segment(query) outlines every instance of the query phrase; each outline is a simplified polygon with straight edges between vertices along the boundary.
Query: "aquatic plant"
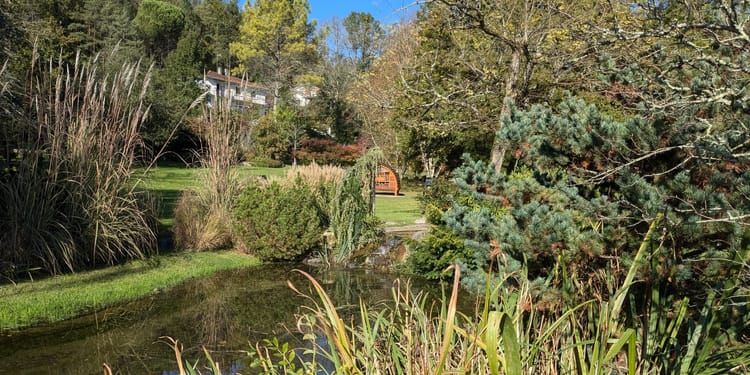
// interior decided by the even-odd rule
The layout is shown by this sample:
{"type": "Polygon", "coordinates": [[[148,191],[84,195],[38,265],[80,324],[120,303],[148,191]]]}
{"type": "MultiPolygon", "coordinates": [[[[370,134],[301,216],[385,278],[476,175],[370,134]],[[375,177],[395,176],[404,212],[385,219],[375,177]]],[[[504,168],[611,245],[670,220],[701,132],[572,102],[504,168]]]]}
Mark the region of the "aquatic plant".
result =
{"type": "MultiPolygon", "coordinates": [[[[581,303],[552,310],[534,294],[535,284],[525,271],[507,275],[494,284],[489,274],[483,297],[472,316],[456,311],[461,274],[458,266],[449,267],[454,273],[451,295],[440,298],[436,306],[425,295],[412,292],[408,284],[396,284],[391,301],[375,308],[360,303],[359,314],[348,323],[341,318],[324,289],[312,276],[300,271],[312,285],[312,293],[303,293],[294,285],[289,285],[308,301],[308,313],[300,317],[297,327],[314,346],[306,352],[313,363],[304,363],[303,367],[339,374],[430,374],[453,373],[488,374],[552,374],[569,373],[582,374],[731,373],[747,373],[750,356],[749,344],[719,328],[723,314],[730,309],[728,294],[736,295],[737,289],[726,289],[723,303],[716,295],[709,296],[696,316],[686,315],[687,301],[673,306],[669,300],[651,301],[653,310],[678,308],[671,316],[636,316],[628,302],[641,290],[633,288],[640,283],[636,276],[649,264],[649,259],[659,245],[658,218],[651,225],[624,279],[620,283],[609,277],[610,295],[595,297],[581,303]],[[328,360],[333,366],[320,366],[328,360]]],[[[289,366],[268,366],[268,361],[278,356],[280,348],[276,346],[255,348],[272,373],[283,373],[289,366]]]]}

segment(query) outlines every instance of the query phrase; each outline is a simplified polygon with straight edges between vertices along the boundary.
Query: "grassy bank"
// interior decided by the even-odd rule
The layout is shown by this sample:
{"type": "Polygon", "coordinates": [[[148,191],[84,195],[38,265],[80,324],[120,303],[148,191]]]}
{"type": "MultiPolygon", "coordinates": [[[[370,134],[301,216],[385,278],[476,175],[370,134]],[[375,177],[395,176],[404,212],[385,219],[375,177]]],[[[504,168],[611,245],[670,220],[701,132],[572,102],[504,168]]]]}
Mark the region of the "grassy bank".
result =
{"type": "Polygon", "coordinates": [[[133,261],[123,265],[99,270],[77,273],[40,280],[0,286],[0,331],[17,329],[43,323],[62,321],[108,306],[140,298],[173,286],[191,278],[209,275],[219,270],[259,265],[259,261],[255,258],[231,252],[213,252],[211,253],[186,253],[158,256],[146,261],[133,261]]]}

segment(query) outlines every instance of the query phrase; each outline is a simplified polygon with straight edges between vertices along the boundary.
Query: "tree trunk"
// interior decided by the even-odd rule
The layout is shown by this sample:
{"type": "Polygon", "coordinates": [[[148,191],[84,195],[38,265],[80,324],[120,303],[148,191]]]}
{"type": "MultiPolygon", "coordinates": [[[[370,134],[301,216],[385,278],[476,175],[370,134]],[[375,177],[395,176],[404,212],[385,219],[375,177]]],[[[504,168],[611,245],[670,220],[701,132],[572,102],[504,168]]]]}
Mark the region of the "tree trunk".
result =
{"type": "Polygon", "coordinates": [[[273,103],[273,113],[276,114],[277,112],[278,103],[280,96],[280,90],[281,82],[277,81],[273,83],[274,94],[273,103]]]}
{"type": "MultiPolygon", "coordinates": [[[[521,60],[523,49],[517,46],[512,48],[511,58],[508,76],[505,85],[503,103],[500,115],[501,119],[510,114],[511,106],[515,101],[518,95],[518,83],[520,72],[521,60]]],[[[501,146],[495,134],[493,145],[491,152],[491,161],[494,165],[495,171],[502,174],[504,158],[506,151],[506,146],[501,146]]],[[[497,130],[503,125],[500,121],[497,130]]]]}

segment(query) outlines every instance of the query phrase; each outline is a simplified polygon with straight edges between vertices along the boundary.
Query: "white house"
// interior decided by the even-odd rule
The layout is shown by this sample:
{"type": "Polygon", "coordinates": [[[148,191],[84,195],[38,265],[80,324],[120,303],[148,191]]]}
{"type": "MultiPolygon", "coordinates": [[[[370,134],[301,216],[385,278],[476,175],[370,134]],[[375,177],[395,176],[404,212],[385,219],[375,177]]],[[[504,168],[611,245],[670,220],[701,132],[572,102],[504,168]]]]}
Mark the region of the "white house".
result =
{"type": "Polygon", "coordinates": [[[206,71],[204,75],[203,79],[200,83],[203,89],[209,91],[207,99],[209,105],[218,98],[225,98],[231,95],[232,104],[232,108],[236,110],[250,109],[254,105],[258,106],[260,114],[263,115],[272,103],[272,94],[268,88],[257,83],[249,82],[233,76],[213,71],[206,71]]]}
{"type": "Polygon", "coordinates": [[[292,96],[295,100],[299,106],[303,107],[308,105],[313,98],[317,96],[319,92],[319,88],[314,86],[304,85],[298,85],[292,89],[292,96]]]}
{"type": "MultiPolygon", "coordinates": [[[[246,81],[228,74],[228,70],[219,68],[220,72],[210,71],[205,72],[203,80],[199,83],[203,89],[209,91],[209,95],[207,101],[209,105],[217,98],[226,98],[227,95],[231,95],[232,101],[232,108],[236,110],[240,110],[252,108],[252,104],[259,106],[260,115],[265,114],[269,108],[273,106],[273,93],[271,89],[261,84],[246,81]]],[[[316,97],[319,91],[318,87],[306,85],[299,85],[291,89],[292,97],[299,106],[303,107],[309,104],[312,98],[316,97]]]]}

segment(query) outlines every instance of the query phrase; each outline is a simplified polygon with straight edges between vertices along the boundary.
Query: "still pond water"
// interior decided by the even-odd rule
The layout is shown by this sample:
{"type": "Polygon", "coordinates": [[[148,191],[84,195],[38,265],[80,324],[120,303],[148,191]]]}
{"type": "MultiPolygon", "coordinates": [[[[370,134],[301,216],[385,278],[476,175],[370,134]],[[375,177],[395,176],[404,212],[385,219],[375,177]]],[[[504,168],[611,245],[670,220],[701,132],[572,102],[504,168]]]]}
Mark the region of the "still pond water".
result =
{"type": "MultiPolygon", "coordinates": [[[[221,364],[222,370],[228,374],[252,372],[246,369],[250,361],[245,352],[257,341],[274,336],[294,342],[295,315],[301,312],[300,306],[310,303],[287,287],[287,280],[291,280],[302,291],[306,291],[309,283],[291,269],[297,268],[308,271],[322,283],[337,306],[350,306],[353,312],[360,299],[373,303],[390,299],[395,276],[367,270],[327,270],[311,268],[301,265],[283,265],[258,267],[223,272],[211,277],[190,281],[164,293],[52,326],[36,328],[0,337],[0,374],[73,374],[77,375],[102,374],[102,363],[108,363],[116,374],[177,374],[177,366],[171,349],[161,337],[168,336],[178,339],[184,346],[184,356],[194,362],[197,358],[205,365],[201,349],[204,345],[221,364]]],[[[413,287],[435,296],[441,295],[440,285],[413,279],[413,287]]]]}

